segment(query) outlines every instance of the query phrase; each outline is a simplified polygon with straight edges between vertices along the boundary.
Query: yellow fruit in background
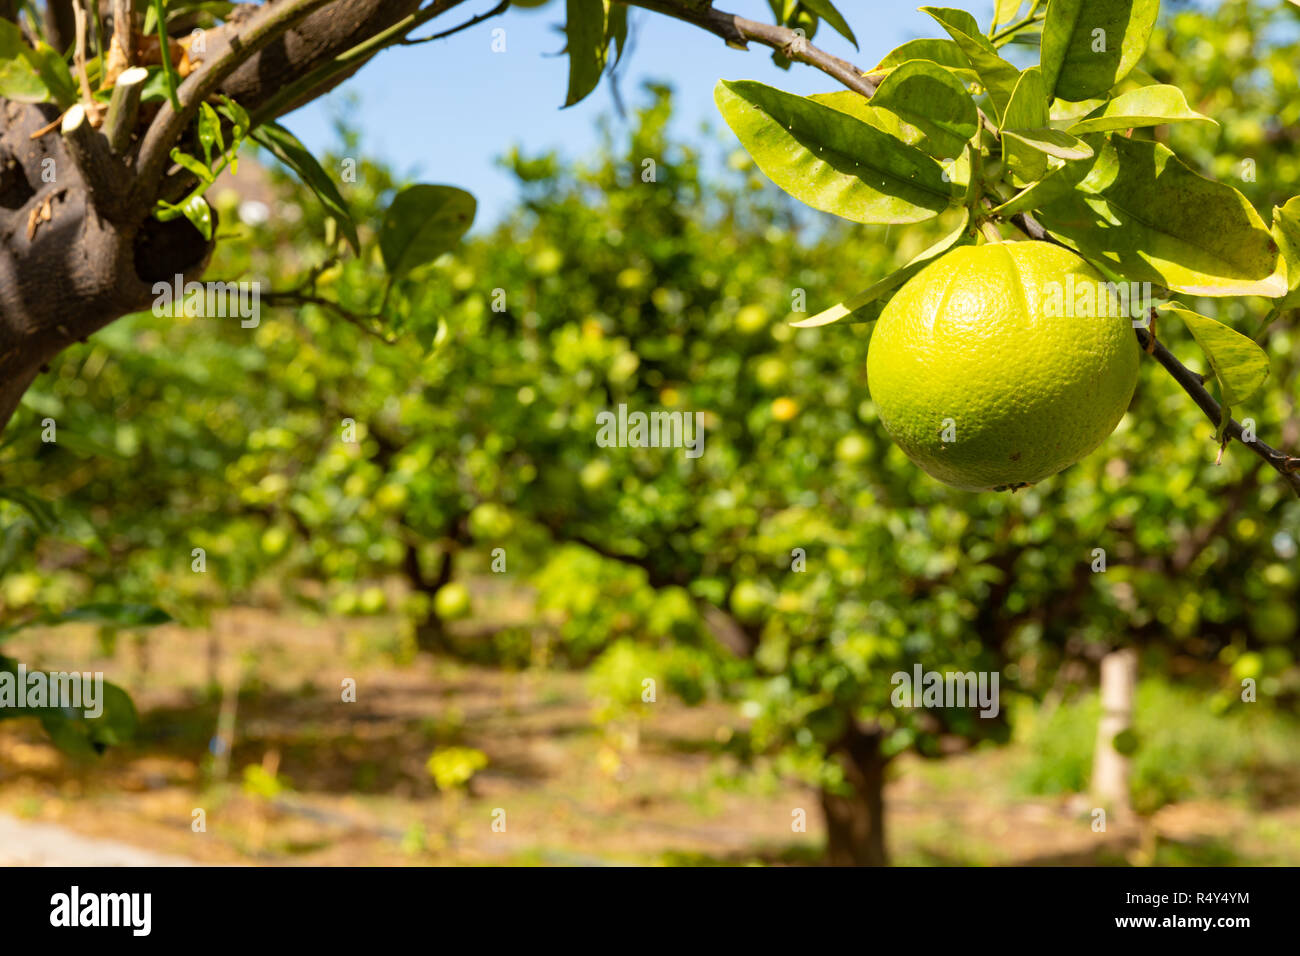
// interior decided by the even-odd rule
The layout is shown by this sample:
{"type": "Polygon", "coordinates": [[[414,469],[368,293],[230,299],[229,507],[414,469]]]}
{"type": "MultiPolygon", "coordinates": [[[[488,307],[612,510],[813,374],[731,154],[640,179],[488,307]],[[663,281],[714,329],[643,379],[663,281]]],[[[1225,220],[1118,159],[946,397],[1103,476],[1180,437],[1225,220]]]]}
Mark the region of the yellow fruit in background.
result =
{"type": "Polygon", "coordinates": [[[741,307],[737,312],[735,318],[735,328],[744,334],[753,334],[765,328],[769,322],[767,310],[759,305],[752,304],[741,307]]]}
{"type": "Polygon", "coordinates": [[[1014,489],[1048,478],[1090,453],[1113,431],[1127,409],[1136,386],[1140,356],[1130,317],[1122,314],[1104,277],[1075,253],[1046,242],[1003,242],[957,248],[924,268],[903,286],[881,313],[868,348],[868,386],[885,429],[913,462],[938,480],[965,490],[1014,489]],[[1093,291],[1094,308],[1078,307],[1085,285],[1093,291]]]}
{"type": "Polygon", "coordinates": [[[451,582],[440,588],[436,593],[434,599],[434,611],[441,620],[457,620],[468,616],[471,608],[471,601],[469,592],[464,584],[457,582],[451,582]]]}
{"type": "Polygon", "coordinates": [[[798,414],[799,408],[798,404],[792,399],[788,397],[780,397],[773,401],[771,408],[773,418],[779,422],[786,422],[791,420],[798,414]]]}
{"type": "Polygon", "coordinates": [[[369,586],[362,591],[358,598],[357,609],[361,614],[379,614],[387,608],[387,596],[380,586],[369,586]]]}

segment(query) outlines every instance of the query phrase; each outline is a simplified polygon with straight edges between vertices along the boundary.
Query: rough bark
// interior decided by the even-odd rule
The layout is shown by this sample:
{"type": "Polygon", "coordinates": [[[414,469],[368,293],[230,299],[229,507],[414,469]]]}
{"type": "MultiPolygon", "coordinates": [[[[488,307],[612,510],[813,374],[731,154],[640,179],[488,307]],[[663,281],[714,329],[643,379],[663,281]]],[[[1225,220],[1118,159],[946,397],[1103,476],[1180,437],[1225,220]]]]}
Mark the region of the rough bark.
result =
{"type": "MultiPolygon", "coordinates": [[[[162,224],[151,216],[161,186],[156,175],[132,177],[130,164],[146,138],[143,124],[121,155],[113,155],[101,131],[74,141],[59,134],[57,107],[51,104],[28,105],[0,99],[0,431],[7,424],[27,388],[55,354],[124,315],[150,306],[154,282],[199,276],[213,249],[184,219],[162,224]]],[[[266,26],[287,10],[302,9],[302,0],[271,0],[208,33],[203,60],[181,88],[186,107],[211,92],[224,92],[253,113],[293,79],[305,75],[420,9],[419,0],[334,0],[292,22],[266,26]]],[[[162,124],[171,107],[166,105],[151,127],[150,145],[164,157],[183,131],[183,124],[162,124]]],[[[304,99],[320,95],[347,76],[344,72],[311,91],[304,99]]],[[[462,0],[439,0],[425,10],[442,13],[462,0]]],[[[0,15],[9,8],[0,0],[0,15]]]]}
{"type": "Polygon", "coordinates": [[[889,862],[886,848],[883,788],[887,759],[880,751],[880,732],[852,726],[832,751],[842,768],[851,792],[842,794],[823,789],[820,796],[827,832],[826,862],[833,866],[884,866],[889,862]]]}

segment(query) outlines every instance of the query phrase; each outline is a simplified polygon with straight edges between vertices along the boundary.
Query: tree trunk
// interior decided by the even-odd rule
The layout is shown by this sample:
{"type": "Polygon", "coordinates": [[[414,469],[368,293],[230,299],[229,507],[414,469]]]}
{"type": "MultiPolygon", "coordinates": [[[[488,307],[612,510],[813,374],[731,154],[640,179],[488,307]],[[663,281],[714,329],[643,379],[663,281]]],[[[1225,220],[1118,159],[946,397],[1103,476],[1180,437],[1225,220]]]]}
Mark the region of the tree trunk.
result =
{"type": "Polygon", "coordinates": [[[883,786],[887,759],[880,751],[880,733],[864,731],[854,726],[834,748],[852,793],[836,794],[823,789],[820,798],[827,830],[827,864],[833,866],[885,866],[888,862],[885,842],[883,786]]]}
{"type": "Polygon", "coordinates": [[[1115,736],[1131,728],[1137,673],[1138,658],[1135,649],[1124,648],[1109,652],[1102,660],[1100,666],[1101,715],[1099,721],[1092,776],[1092,795],[1099,805],[1110,808],[1116,815],[1126,815],[1131,809],[1129,799],[1129,758],[1114,749],[1115,736]]]}
{"type": "MultiPolygon", "coordinates": [[[[431,582],[426,579],[420,565],[418,551],[413,545],[408,544],[404,561],[404,569],[413,588],[433,597],[439,589],[451,581],[454,569],[454,541],[443,551],[436,578],[431,582]]],[[[424,620],[416,626],[416,643],[419,650],[434,653],[446,652],[449,648],[445,624],[431,607],[424,620]]]]}

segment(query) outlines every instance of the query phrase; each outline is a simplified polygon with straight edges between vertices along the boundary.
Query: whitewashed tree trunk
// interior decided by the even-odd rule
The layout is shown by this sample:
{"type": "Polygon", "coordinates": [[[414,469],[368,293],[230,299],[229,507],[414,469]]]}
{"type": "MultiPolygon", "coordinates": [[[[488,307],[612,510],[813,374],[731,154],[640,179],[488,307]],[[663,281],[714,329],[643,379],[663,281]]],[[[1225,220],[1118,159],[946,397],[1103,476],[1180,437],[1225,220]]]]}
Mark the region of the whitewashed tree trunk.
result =
{"type": "Polygon", "coordinates": [[[1131,728],[1137,677],[1138,656],[1134,649],[1123,648],[1111,652],[1102,659],[1100,669],[1101,716],[1099,721],[1092,776],[1092,795],[1099,805],[1108,808],[1116,815],[1125,815],[1130,811],[1129,790],[1130,759],[1116,751],[1113,744],[1116,735],[1131,728]]]}

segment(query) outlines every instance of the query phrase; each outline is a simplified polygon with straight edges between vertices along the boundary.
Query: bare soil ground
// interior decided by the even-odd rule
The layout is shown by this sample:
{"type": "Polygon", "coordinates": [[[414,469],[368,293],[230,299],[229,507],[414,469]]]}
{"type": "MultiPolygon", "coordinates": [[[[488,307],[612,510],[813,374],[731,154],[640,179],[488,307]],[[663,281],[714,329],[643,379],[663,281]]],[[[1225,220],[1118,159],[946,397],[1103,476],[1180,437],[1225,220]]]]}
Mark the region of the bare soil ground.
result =
{"type": "MultiPolygon", "coordinates": [[[[741,722],[729,705],[690,707],[662,698],[637,728],[603,726],[596,720],[582,674],[547,671],[507,673],[413,655],[379,623],[301,622],[247,609],[222,615],[212,631],[161,628],[104,656],[93,632],[70,629],[9,644],[31,667],[99,669],[132,692],[142,716],[138,740],[90,763],[76,761],[53,749],[33,721],[0,722],[0,815],[0,865],[173,863],[286,865],[647,864],[816,863],[824,841],[814,792],[763,763],[743,766],[720,746],[741,722]],[[465,792],[439,793],[425,764],[436,747],[480,749],[489,760],[465,792]],[[232,747],[225,774],[211,752],[224,699],[228,712],[236,697],[208,682],[239,675],[232,747]],[[343,701],[344,681],[356,681],[356,702],[343,701]],[[791,827],[803,810],[807,832],[791,827]]],[[[1087,800],[1026,798],[1009,790],[1009,770],[1021,756],[1008,747],[931,762],[899,760],[887,791],[889,841],[895,862],[912,865],[1300,863],[1300,807],[1285,804],[1266,811],[1225,803],[1179,804],[1144,820],[1112,822],[1105,833],[1093,833],[1087,800]]]]}

